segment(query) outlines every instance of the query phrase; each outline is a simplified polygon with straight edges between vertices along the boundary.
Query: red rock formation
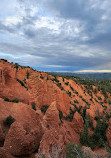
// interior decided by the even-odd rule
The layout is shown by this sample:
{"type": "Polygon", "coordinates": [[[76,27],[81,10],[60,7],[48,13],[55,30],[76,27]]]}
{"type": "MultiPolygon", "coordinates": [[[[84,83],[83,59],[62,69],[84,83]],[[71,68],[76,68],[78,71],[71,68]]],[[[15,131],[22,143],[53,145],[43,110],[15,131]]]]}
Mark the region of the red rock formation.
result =
{"type": "Polygon", "coordinates": [[[60,127],[59,126],[61,122],[59,118],[59,111],[58,111],[56,106],[56,102],[53,102],[48,109],[45,114],[43,118],[43,123],[45,127],[49,129],[54,128],[60,127]]]}
{"type": "Polygon", "coordinates": [[[48,128],[42,138],[41,143],[40,141],[40,146],[39,150],[43,152],[46,156],[47,155],[47,151],[51,149],[54,143],[58,148],[66,149],[65,148],[65,146],[69,144],[69,142],[71,142],[79,144],[80,134],[83,130],[83,120],[80,114],[76,113],[72,122],[64,121],[63,122],[63,123],[60,122],[59,115],[58,111],[56,107],[56,102],[53,102],[47,111],[45,117],[44,115],[44,119],[47,126],[48,124],[48,128]]]}
{"type": "MultiPolygon", "coordinates": [[[[97,95],[103,99],[100,101],[104,101],[104,97],[100,90],[96,94],[92,92],[92,102],[91,97],[88,93],[84,85],[78,84],[74,81],[65,78],[63,82],[62,77],[57,77],[57,81],[54,76],[39,72],[27,67],[23,67],[8,63],[0,60],[0,125],[2,125],[2,128],[0,128],[0,141],[4,142],[3,141],[5,136],[5,142],[3,148],[0,148],[0,157],[13,158],[15,154],[15,156],[25,155],[29,154],[29,155],[33,156],[33,152],[38,149],[47,155],[47,150],[51,150],[53,143],[58,147],[60,147],[64,150],[65,146],[71,143],[75,143],[79,144],[80,134],[83,130],[83,119],[78,112],[75,113],[72,121],[64,120],[60,121],[59,115],[59,111],[62,111],[64,117],[70,114],[70,108],[75,111],[75,108],[73,104],[76,104],[77,107],[82,106],[82,113],[84,107],[87,106],[88,108],[86,114],[89,115],[93,122],[95,128],[96,122],[94,119],[96,115],[98,108],[100,113],[103,113],[103,108],[100,104],[97,95]],[[3,121],[10,115],[17,121],[11,125],[10,129],[4,126],[3,121]],[[8,98],[11,100],[18,98],[20,102],[18,103],[8,102],[4,101],[4,98],[8,98]],[[45,114],[41,113],[41,107],[44,105],[49,105],[49,107],[45,114]],[[31,106],[32,101],[36,104],[37,111],[34,111],[31,106]],[[29,74],[29,78],[27,78],[27,71],[29,74]],[[78,103],[73,103],[77,99],[78,103]],[[68,85],[66,84],[68,81],[68,85]]],[[[111,130],[109,125],[107,134],[108,142],[111,140],[110,136],[111,130]]],[[[110,95],[108,93],[109,99],[111,99],[110,95]]],[[[103,104],[108,107],[107,103],[103,104]]]]}
{"type": "Polygon", "coordinates": [[[30,155],[35,151],[38,149],[39,145],[42,135],[42,134],[39,127],[35,127],[37,128],[31,130],[30,132],[25,130],[21,124],[16,122],[10,127],[10,129],[6,137],[4,147],[11,155],[16,156],[23,156],[30,155]]]}
{"type": "Polygon", "coordinates": [[[4,149],[6,148],[0,148],[0,158],[14,158],[9,152],[4,149]]]}
{"type": "Polygon", "coordinates": [[[74,115],[72,122],[72,124],[73,128],[76,133],[80,134],[80,132],[83,132],[83,119],[81,115],[80,115],[77,111],[74,115]]]}

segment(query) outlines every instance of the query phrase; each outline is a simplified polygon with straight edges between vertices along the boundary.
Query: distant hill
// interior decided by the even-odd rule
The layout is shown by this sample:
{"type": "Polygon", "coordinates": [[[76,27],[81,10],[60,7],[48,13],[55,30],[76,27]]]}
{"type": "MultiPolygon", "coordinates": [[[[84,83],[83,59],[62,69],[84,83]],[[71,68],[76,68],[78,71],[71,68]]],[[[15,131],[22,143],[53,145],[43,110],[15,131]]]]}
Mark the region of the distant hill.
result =
{"type": "Polygon", "coordinates": [[[86,78],[93,79],[106,80],[111,80],[111,73],[70,73],[66,72],[68,73],[64,72],[52,72],[55,74],[65,76],[76,76],[81,78],[85,78],[86,80],[86,78]]]}

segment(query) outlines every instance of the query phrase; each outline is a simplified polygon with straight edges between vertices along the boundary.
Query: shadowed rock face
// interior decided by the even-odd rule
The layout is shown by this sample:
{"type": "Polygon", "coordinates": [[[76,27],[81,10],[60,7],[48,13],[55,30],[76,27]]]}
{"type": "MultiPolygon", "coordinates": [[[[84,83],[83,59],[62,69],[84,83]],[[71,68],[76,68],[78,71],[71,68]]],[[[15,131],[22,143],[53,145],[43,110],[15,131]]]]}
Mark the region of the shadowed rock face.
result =
{"type": "Polygon", "coordinates": [[[1,124],[0,126],[0,147],[2,147],[4,143],[5,137],[5,136],[2,129],[1,124]]]}
{"type": "MultiPolygon", "coordinates": [[[[96,123],[94,119],[96,115],[97,108],[99,108],[101,114],[103,111],[103,107],[98,103],[94,99],[95,98],[99,101],[96,95],[101,97],[103,102],[104,96],[99,92],[95,95],[92,91],[93,101],[90,100],[91,96],[87,93],[88,92],[84,93],[85,88],[84,85],[78,85],[73,81],[65,78],[63,82],[62,76],[57,78],[56,80],[54,76],[44,73],[35,71],[30,68],[21,67],[21,66],[16,67],[16,65],[6,62],[0,61],[0,141],[1,145],[0,150],[0,158],[7,158],[24,157],[34,158],[34,152],[38,151],[43,153],[47,156],[47,152],[52,150],[52,145],[56,146],[64,151],[66,145],[70,143],[75,143],[80,144],[80,132],[83,132],[83,126],[84,122],[82,116],[76,111],[72,120],[73,121],[65,120],[66,116],[70,115],[70,108],[75,112],[75,107],[71,104],[76,104],[77,107],[82,106],[81,112],[86,105],[85,99],[90,105],[90,107],[85,114],[89,115],[93,122],[94,126],[96,126],[96,123]],[[9,127],[5,126],[3,122],[10,114],[16,121],[9,127]],[[16,98],[20,99],[18,103],[4,101],[5,98],[9,98],[11,101],[16,98]],[[46,105],[49,107],[45,113],[41,112],[41,107],[45,106],[46,105]],[[34,102],[36,110],[32,109],[31,103],[34,102]],[[65,119],[60,120],[60,110],[64,118],[65,119]],[[29,74],[27,78],[27,73],[29,74]],[[66,84],[68,81],[68,85],[66,84]]],[[[110,143],[110,125],[109,127],[107,137],[110,143]]],[[[93,132],[90,128],[90,133],[94,133],[93,132]]],[[[104,105],[108,107],[108,103],[104,105]]],[[[111,98],[108,93],[109,99],[111,98]]]]}
{"type": "Polygon", "coordinates": [[[3,86],[5,85],[5,79],[4,72],[2,68],[0,68],[0,85],[3,86]]]}

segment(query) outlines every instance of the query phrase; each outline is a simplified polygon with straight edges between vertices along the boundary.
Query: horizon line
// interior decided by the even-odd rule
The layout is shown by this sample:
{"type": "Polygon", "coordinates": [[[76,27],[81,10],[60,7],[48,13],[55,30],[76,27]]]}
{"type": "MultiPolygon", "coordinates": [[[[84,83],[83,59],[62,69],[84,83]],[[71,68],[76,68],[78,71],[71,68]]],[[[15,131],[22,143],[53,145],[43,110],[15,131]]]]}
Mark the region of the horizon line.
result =
{"type": "Polygon", "coordinates": [[[60,72],[63,73],[61,72],[66,73],[111,73],[111,70],[80,70],[78,71],[54,71],[56,72],[60,72]]]}

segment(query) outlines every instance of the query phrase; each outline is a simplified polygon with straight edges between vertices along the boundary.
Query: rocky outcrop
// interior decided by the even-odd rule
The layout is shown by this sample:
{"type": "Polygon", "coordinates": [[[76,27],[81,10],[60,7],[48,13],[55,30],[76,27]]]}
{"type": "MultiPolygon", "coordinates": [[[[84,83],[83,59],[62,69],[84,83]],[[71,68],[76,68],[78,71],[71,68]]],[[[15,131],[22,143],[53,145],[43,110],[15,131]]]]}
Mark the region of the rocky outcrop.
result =
{"type": "Polygon", "coordinates": [[[4,148],[0,148],[0,158],[15,158],[4,148]]]}
{"type": "Polygon", "coordinates": [[[83,124],[84,122],[82,117],[77,111],[74,115],[72,122],[72,124],[73,128],[76,133],[80,134],[80,132],[83,132],[83,124]]]}
{"type": "Polygon", "coordinates": [[[59,118],[59,111],[57,109],[56,105],[56,101],[52,103],[46,112],[46,113],[43,118],[43,123],[45,127],[49,129],[53,128],[57,128],[60,124],[61,122],[59,118]]]}
{"type": "Polygon", "coordinates": [[[69,122],[64,120],[63,123],[60,122],[59,115],[58,111],[56,107],[56,102],[53,102],[48,110],[47,109],[46,116],[44,116],[44,119],[47,120],[49,127],[45,132],[40,143],[40,147],[39,150],[46,155],[47,155],[48,152],[52,150],[54,144],[56,147],[58,151],[60,149],[65,150],[65,146],[72,142],[75,143],[79,144],[80,134],[83,130],[83,120],[79,113],[76,112],[74,116],[74,118],[72,122],[69,122]]]}
{"type": "MultiPolygon", "coordinates": [[[[9,131],[8,131],[6,127],[3,126],[3,130],[1,128],[0,133],[0,137],[3,142],[4,137],[3,132],[2,132],[4,129],[6,136],[4,144],[3,149],[2,148],[0,149],[4,151],[2,155],[4,154],[7,155],[30,155],[35,151],[37,151],[43,134],[43,131],[39,117],[40,115],[29,106],[25,104],[21,103],[14,103],[6,102],[1,99],[0,102],[0,121],[2,121],[4,120],[10,115],[17,121],[11,125],[9,131]]],[[[6,157],[7,156],[4,156],[4,158],[6,157]]],[[[9,157],[7,157],[7,158],[11,158],[9,157]]]]}
{"type": "Polygon", "coordinates": [[[0,147],[2,147],[4,143],[5,137],[5,136],[2,129],[1,124],[0,126],[0,147]]]}
{"type": "Polygon", "coordinates": [[[11,127],[6,137],[4,147],[11,155],[16,156],[25,156],[30,155],[35,151],[37,151],[39,146],[42,135],[41,131],[40,131],[39,127],[35,127],[37,128],[31,130],[31,131],[27,133],[27,132],[20,123],[15,122],[11,127]]]}

